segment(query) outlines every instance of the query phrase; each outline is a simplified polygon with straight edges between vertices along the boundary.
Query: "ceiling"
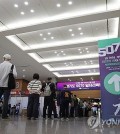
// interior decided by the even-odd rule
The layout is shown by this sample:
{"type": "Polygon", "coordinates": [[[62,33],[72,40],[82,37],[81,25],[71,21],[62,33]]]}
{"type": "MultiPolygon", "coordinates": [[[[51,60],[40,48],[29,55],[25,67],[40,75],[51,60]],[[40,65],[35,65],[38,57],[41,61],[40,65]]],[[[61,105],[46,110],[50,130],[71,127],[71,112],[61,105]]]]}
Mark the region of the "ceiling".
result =
{"type": "Polygon", "coordinates": [[[6,53],[12,54],[12,63],[16,65],[18,74],[18,78],[23,78],[28,80],[32,80],[32,73],[40,73],[40,80],[44,80],[48,77],[56,78],[60,81],[65,80],[71,81],[76,80],[98,80],[99,76],[99,67],[98,52],[97,41],[99,40],[120,37],[120,24],[119,20],[120,14],[120,0],[56,0],[9,0],[1,0],[0,3],[0,62],[2,62],[2,56],[6,53]]]}

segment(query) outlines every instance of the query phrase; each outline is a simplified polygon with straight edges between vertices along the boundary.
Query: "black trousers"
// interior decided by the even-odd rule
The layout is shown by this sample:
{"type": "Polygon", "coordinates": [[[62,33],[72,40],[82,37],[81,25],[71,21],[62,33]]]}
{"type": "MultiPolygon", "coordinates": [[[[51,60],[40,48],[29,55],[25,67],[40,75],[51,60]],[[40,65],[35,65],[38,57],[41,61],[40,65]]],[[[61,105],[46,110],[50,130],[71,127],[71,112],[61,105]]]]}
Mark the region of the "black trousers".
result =
{"type": "Polygon", "coordinates": [[[2,117],[4,117],[2,118],[7,117],[8,109],[8,103],[11,90],[9,89],[7,88],[9,87],[0,87],[0,98],[1,98],[3,94],[4,96],[4,100],[3,104],[2,117]]]}
{"type": "Polygon", "coordinates": [[[68,118],[69,116],[69,101],[67,100],[63,100],[61,104],[61,105],[62,118],[68,118]]]}
{"type": "Polygon", "coordinates": [[[39,94],[30,94],[28,98],[28,102],[27,111],[27,117],[31,118],[32,117],[37,118],[38,116],[39,100],[39,94]]]}
{"type": "Polygon", "coordinates": [[[54,114],[54,118],[58,117],[57,116],[56,108],[55,103],[55,102],[51,96],[46,96],[44,97],[44,101],[43,114],[43,118],[46,118],[46,111],[48,107],[48,118],[51,118],[52,114],[52,110],[54,114]]]}

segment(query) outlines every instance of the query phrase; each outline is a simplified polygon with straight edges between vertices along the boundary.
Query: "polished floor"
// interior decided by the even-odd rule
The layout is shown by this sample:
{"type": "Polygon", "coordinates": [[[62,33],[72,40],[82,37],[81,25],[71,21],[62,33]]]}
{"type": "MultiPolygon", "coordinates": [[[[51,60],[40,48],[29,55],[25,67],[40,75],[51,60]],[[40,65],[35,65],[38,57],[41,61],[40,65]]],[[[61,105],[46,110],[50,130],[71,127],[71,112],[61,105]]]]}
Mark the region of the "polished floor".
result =
{"type": "Polygon", "coordinates": [[[41,118],[37,120],[28,120],[24,117],[18,118],[19,117],[14,117],[3,121],[0,117],[0,134],[120,134],[120,127],[115,127],[109,128],[111,127],[106,127],[102,129],[96,128],[98,129],[93,130],[89,129],[87,125],[87,120],[86,118],[74,119],[70,119],[69,121],[51,120],[47,120],[49,119],[44,120],[41,118]]]}

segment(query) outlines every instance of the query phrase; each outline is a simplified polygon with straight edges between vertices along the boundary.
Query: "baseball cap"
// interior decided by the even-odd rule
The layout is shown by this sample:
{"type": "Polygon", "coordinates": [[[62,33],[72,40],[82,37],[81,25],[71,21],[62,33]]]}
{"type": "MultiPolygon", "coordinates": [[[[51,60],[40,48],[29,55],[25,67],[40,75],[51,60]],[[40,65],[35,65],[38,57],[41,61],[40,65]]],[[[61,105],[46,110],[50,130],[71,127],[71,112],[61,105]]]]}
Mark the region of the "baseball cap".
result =
{"type": "Polygon", "coordinates": [[[11,55],[7,54],[6,54],[2,57],[8,60],[11,60],[11,55]]]}

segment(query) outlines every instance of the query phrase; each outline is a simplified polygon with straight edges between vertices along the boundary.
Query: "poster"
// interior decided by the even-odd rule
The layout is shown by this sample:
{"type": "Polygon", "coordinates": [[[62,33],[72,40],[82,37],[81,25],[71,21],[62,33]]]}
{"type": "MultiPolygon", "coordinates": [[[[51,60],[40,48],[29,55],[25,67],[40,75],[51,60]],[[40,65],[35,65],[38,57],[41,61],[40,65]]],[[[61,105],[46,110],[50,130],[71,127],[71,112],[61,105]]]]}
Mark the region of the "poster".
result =
{"type": "Polygon", "coordinates": [[[64,85],[67,85],[68,90],[72,91],[79,90],[99,90],[100,88],[100,81],[84,81],[80,82],[63,82],[57,83],[57,89],[59,90],[63,90],[64,85]]]}
{"type": "Polygon", "coordinates": [[[99,52],[99,56],[100,72],[101,90],[101,98],[102,108],[101,106],[102,114],[102,119],[105,120],[112,120],[116,121],[120,119],[120,38],[114,38],[116,39],[112,39],[102,40],[98,42],[99,52]]]}

